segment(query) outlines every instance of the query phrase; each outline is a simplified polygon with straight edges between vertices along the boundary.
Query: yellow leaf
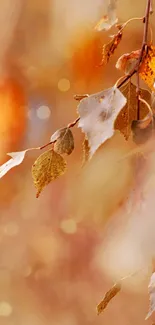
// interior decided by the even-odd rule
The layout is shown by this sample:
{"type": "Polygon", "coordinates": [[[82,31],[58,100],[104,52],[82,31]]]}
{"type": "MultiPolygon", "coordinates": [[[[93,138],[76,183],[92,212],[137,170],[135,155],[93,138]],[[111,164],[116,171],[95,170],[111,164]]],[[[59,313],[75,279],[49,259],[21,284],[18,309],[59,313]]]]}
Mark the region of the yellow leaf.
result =
{"type": "Polygon", "coordinates": [[[107,64],[110,58],[114,53],[114,52],[117,48],[122,38],[122,34],[123,33],[119,32],[117,34],[113,36],[112,40],[107,44],[106,43],[103,47],[102,54],[102,60],[101,65],[103,64],[107,64]]]}
{"type": "Polygon", "coordinates": [[[63,175],[66,169],[66,163],[63,157],[57,153],[53,150],[48,150],[38,157],[32,167],[32,177],[34,182],[35,188],[36,186],[37,192],[36,197],[38,198],[40,194],[44,187],[50,183],[51,181],[56,179],[60,176],[63,175]]]}
{"type": "Polygon", "coordinates": [[[148,86],[150,88],[154,91],[155,89],[155,46],[150,46],[148,49],[148,50],[147,54],[142,63],[140,67],[140,76],[145,82],[148,86]]]}
{"type": "Polygon", "coordinates": [[[101,312],[105,311],[104,310],[112,299],[115,297],[118,292],[120,292],[121,288],[121,287],[120,283],[116,283],[105,295],[102,301],[98,304],[97,308],[98,316],[101,312]]]}
{"type": "Polygon", "coordinates": [[[70,155],[74,149],[74,140],[72,132],[69,127],[65,127],[58,130],[51,136],[51,141],[55,141],[54,148],[55,152],[59,153],[60,154],[66,154],[70,155]]]}
{"type": "MultiPolygon", "coordinates": [[[[123,134],[127,141],[131,133],[131,127],[132,121],[137,120],[137,101],[136,86],[129,81],[124,85],[120,88],[120,90],[125,97],[127,98],[127,102],[126,104],[118,115],[115,121],[114,127],[117,131],[117,129],[123,134]]],[[[143,119],[148,113],[148,109],[146,105],[144,103],[140,102],[140,119],[143,119]]],[[[149,104],[151,101],[151,95],[147,90],[143,89],[141,89],[141,97],[147,101],[149,104]]]]}

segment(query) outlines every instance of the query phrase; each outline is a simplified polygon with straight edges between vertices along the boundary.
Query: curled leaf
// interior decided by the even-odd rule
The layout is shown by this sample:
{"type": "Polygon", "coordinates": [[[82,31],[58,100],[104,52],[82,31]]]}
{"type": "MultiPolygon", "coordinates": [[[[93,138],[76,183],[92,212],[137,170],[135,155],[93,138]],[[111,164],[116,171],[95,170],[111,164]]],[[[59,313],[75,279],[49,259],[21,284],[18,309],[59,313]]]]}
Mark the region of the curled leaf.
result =
{"type": "Polygon", "coordinates": [[[98,22],[95,27],[95,28],[97,31],[108,30],[114,25],[116,24],[118,20],[117,16],[117,12],[116,11],[117,7],[116,4],[117,0],[109,0],[108,5],[106,16],[105,14],[98,22]]]}
{"type": "Polygon", "coordinates": [[[150,46],[148,49],[147,53],[140,67],[140,76],[145,82],[148,86],[150,88],[154,91],[155,89],[155,46],[150,46]]]}
{"type": "Polygon", "coordinates": [[[24,150],[24,151],[8,153],[7,155],[11,156],[12,158],[5,163],[1,166],[0,167],[0,178],[1,178],[11,169],[16,166],[20,165],[24,159],[26,153],[29,149],[28,150],[24,150]]]}
{"type": "Polygon", "coordinates": [[[151,277],[150,280],[148,287],[149,297],[150,302],[149,311],[145,319],[146,320],[152,315],[155,310],[155,272],[154,272],[151,277]]]}
{"type": "Polygon", "coordinates": [[[86,138],[85,137],[83,144],[83,166],[89,159],[89,151],[90,151],[88,139],[86,138]]]}
{"type": "Polygon", "coordinates": [[[54,147],[55,152],[59,153],[60,154],[66,154],[70,155],[74,149],[74,140],[72,132],[69,127],[65,127],[58,130],[52,135],[50,140],[54,142],[55,142],[54,147]]]}
{"type": "Polygon", "coordinates": [[[51,181],[56,179],[60,176],[63,175],[66,169],[66,163],[63,157],[57,153],[53,150],[48,150],[39,156],[35,162],[32,167],[32,177],[34,182],[35,188],[36,186],[37,192],[36,197],[38,198],[40,194],[44,187],[50,183],[51,181]]]}
{"type": "Polygon", "coordinates": [[[91,95],[87,98],[85,98],[79,103],[78,110],[80,117],[79,123],[78,125],[83,131],[85,133],[89,143],[90,151],[90,158],[91,158],[100,145],[110,138],[114,133],[114,122],[117,116],[126,103],[126,99],[120,91],[114,86],[114,87],[107,89],[95,94],[91,95]]]}
{"type": "MultiPolygon", "coordinates": [[[[114,128],[119,130],[124,136],[126,140],[128,139],[131,133],[131,127],[132,121],[136,120],[137,118],[137,99],[136,86],[129,81],[124,85],[120,88],[120,90],[127,100],[126,104],[118,115],[115,121],[114,128]]],[[[149,111],[147,106],[142,102],[140,102],[140,119],[144,119],[147,115],[149,111]]],[[[141,97],[146,100],[150,105],[151,102],[151,97],[150,93],[146,90],[144,89],[140,89],[141,97]]]]}
{"type": "Polygon", "coordinates": [[[107,44],[104,45],[102,51],[102,60],[101,65],[103,64],[107,64],[110,58],[114,53],[114,52],[117,48],[122,38],[122,34],[123,33],[119,32],[117,34],[113,36],[112,40],[107,44]]]}
{"type": "Polygon", "coordinates": [[[135,50],[137,51],[133,51],[130,53],[124,54],[120,57],[116,63],[116,68],[123,71],[126,75],[130,74],[131,71],[135,68],[136,68],[139,58],[140,54],[140,50],[135,50]]]}
{"type": "Polygon", "coordinates": [[[111,300],[116,296],[119,291],[120,293],[121,288],[121,284],[120,283],[116,283],[105,295],[102,301],[98,304],[97,309],[97,311],[98,315],[103,312],[111,300]]]}

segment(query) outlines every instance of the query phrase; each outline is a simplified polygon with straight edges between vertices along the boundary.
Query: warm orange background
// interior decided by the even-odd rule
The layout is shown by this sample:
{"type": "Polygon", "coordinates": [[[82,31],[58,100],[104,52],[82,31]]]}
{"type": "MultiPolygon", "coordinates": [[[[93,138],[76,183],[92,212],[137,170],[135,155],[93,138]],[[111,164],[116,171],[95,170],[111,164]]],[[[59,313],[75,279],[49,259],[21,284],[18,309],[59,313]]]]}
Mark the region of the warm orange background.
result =
{"type": "MultiPolygon", "coordinates": [[[[127,158],[122,160],[119,165],[115,162],[126,155],[133,146],[117,133],[99,152],[88,167],[81,171],[83,134],[76,126],[73,130],[75,141],[75,149],[71,156],[67,157],[68,170],[65,175],[45,188],[39,199],[35,199],[35,190],[31,176],[31,167],[39,152],[29,153],[22,165],[11,170],[0,182],[0,325],[86,325],[90,324],[141,325],[146,324],[145,318],[149,303],[147,289],[150,273],[150,261],[155,252],[155,220],[154,216],[155,178],[155,157],[152,145],[148,160],[127,158]],[[139,269],[143,269],[136,276],[125,281],[122,292],[114,299],[102,315],[96,316],[96,306],[114,281],[139,269]]],[[[6,153],[42,145],[48,142],[55,130],[66,125],[77,117],[76,108],[77,104],[73,98],[74,94],[93,93],[113,85],[122,74],[115,69],[115,62],[120,55],[140,48],[143,32],[143,25],[139,22],[134,22],[126,28],[120,45],[107,67],[99,67],[103,44],[108,41],[108,35],[114,34],[115,30],[97,33],[93,28],[105,11],[107,1],[94,0],[0,0],[0,38],[1,42],[0,57],[0,163],[4,163],[7,158],[6,153]]],[[[118,16],[121,23],[132,17],[143,17],[146,1],[120,0],[118,4],[118,16]]],[[[152,18],[154,31],[154,18],[152,18]]]]}

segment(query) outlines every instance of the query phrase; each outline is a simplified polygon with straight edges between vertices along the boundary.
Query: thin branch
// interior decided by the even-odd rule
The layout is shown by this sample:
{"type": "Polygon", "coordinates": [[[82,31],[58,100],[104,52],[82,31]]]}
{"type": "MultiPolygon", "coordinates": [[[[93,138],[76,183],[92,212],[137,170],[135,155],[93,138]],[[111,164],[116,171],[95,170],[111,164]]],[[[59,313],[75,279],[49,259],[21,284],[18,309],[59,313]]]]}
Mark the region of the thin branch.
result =
{"type": "Polygon", "coordinates": [[[69,123],[67,127],[70,128],[74,127],[78,122],[80,119],[80,118],[79,116],[76,120],[70,123],[69,123]]]}
{"type": "Polygon", "coordinates": [[[144,23],[144,30],[142,46],[141,45],[141,50],[137,66],[137,120],[141,119],[140,118],[140,87],[139,74],[139,70],[141,62],[142,61],[144,52],[147,45],[148,34],[149,22],[149,16],[150,12],[151,0],[147,0],[146,11],[145,16],[143,21],[144,23]]]}

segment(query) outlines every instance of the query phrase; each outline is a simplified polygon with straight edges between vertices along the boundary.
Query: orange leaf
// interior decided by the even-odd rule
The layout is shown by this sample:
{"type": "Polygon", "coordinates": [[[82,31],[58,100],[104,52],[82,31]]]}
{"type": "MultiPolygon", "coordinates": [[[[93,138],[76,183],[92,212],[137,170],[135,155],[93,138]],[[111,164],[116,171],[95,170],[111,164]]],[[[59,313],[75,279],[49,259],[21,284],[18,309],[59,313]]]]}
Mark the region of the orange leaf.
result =
{"type": "Polygon", "coordinates": [[[148,49],[147,55],[145,57],[141,65],[140,70],[140,76],[145,82],[148,86],[150,88],[153,90],[155,89],[155,46],[150,46],[148,49]]]}
{"type": "Polygon", "coordinates": [[[103,47],[102,54],[102,60],[101,65],[103,64],[107,64],[110,58],[114,53],[114,52],[117,48],[122,38],[122,34],[123,33],[119,32],[117,34],[113,36],[112,40],[107,44],[106,43],[103,47]]]}
{"type": "Polygon", "coordinates": [[[139,58],[140,52],[140,50],[135,50],[137,51],[133,51],[130,53],[124,54],[120,57],[116,63],[116,68],[123,71],[127,76],[136,66],[139,58]]]}

